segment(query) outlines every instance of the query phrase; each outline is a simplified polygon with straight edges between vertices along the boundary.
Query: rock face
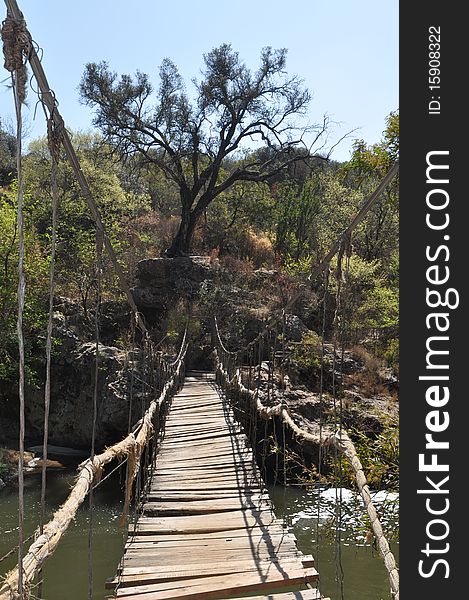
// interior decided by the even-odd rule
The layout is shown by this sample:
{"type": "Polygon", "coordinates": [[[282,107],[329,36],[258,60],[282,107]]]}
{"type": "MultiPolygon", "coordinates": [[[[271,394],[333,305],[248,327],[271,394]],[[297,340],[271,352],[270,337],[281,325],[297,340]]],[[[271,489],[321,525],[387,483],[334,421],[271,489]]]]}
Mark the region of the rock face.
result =
{"type": "Polygon", "coordinates": [[[169,258],[165,257],[142,260],[137,264],[136,277],[136,285],[132,290],[136,304],[149,319],[156,320],[165,315],[169,307],[176,301],[180,299],[192,299],[196,297],[202,282],[213,277],[214,267],[209,257],[192,256],[169,258]]]}
{"type": "MultiPolygon", "coordinates": [[[[51,444],[90,450],[93,426],[95,363],[94,327],[93,306],[84,307],[66,298],[56,298],[55,306],[53,336],[56,342],[53,348],[51,382],[51,401],[49,421],[49,440],[51,444]]],[[[143,391],[144,374],[139,371],[132,380],[130,361],[139,364],[139,351],[135,350],[130,356],[118,346],[117,341],[128,328],[129,309],[125,302],[106,302],[101,305],[99,358],[96,430],[96,450],[121,439],[127,432],[130,410],[132,425],[138,420],[148,404],[143,391]]],[[[163,324],[169,309],[181,299],[191,299],[197,296],[202,282],[212,278],[216,268],[216,262],[207,257],[159,258],[144,260],[137,265],[136,284],[132,291],[137,305],[144,315],[149,325],[163,324]]],[[[42,443],[44,413],[43,382],[26,390],[26,437],[28,445],[42,443]]],[[[10,402],[1,404],[12,408],[5,417],[1,412],[0,442],[9,437],[17,437],[17,390],[10,390],[5,395],[10,402]]],[[[44,356],[40,354],[38,373],[44,373],[44,356]]],[[[208,361],[209,351],[202,348],[202,358],[208,361]]],[[[198,363],[203,359],[193,357],[198,363]]]]}
{"type": "MultiPolygon", "coordinates": [[[[95,366],[95,342],[83,342],[80,335],[81,329],[77,315],[69,306],[68,315],[58,310],[54,316],[54,336],[58,341],[53,353],[51,380],[51,401],[49,421],[49,440],[51,444],[87,449],[91,447],[93,420],[95,366]]],[[[142,405],[142,396],[141,373],[131,382],[131,363],[138,360],[138,352],[128,354],[115,346],[100,344],[97,395],[96,448],[100,448],[119,439],[127,432],[130,404],[130,388],[133,387],[132,424],[140,417],[142,405]]],[[[44,402],[42,389],[28,391],[26,407],[27,433],[29,440],[40,439],[42,435],[44,415],[44,402]]]]}

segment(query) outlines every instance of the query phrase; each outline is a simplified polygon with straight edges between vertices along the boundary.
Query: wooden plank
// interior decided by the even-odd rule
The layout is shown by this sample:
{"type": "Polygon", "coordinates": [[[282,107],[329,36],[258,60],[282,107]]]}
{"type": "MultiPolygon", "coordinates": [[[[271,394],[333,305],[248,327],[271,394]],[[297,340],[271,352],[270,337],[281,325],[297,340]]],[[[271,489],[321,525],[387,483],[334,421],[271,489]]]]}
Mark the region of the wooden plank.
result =
{"type": "Polygon", "coordinates": [[[207,538],[199,537],[195,539],[187,539],[184,535],[182,539],[175,536],[167,536],[170,538],[164,540],[158,539],[164,536],[137,536],[127,543],[135,547],[142,547],[162,549],[169,551],[170,548],[192,548],[193,553],[195,548],[203,549],[207,547],[217,549],[221,548],[232,549],[246,549],[252,552],[253,548],[260,547],[259,542],[266,541],[261,546],[276,550],[282,546],[295,547],[296,539],[292,536],[270,536],[267,540],[263,534],[259,534],[256,538],[252,537],[214,538],[207,538]]]}
{"type": "Polygon", "coordinates": [[[183,553],[179,551],[172,554],[158,552],[150,552],[145,549],[126,552],[123,562],[123,572],[126,572],[127,567],[143,567],[147,568],[149,565],[160,566],[177,566],[186,563],[191,563],[203,565],[208,565],[218,562],[223,562],[226,564],[232,564],[249,560],[258,564],[259,571],[261,568],[261,564],[271,565],[274,561],[281,562],[288,560],[295,560],[298,569],[302,567],[299,553],[287,548],[283,551],[279,551],[276,553],[263,551],[251,556],[247,554],[243,558],[240,554],[240,551],[235,549],[231,553],[223,550],[209,552],[205,551],[203,555],[195,555],[188,552],[183,553]]]}
{"type": "Polygon", "coordinates": [[[185,491],[177,490],[173,490],[149,492],[147,496],[147,501],[162,501],[167,502],[188,501],[232,499],[237,499],[241,498],[248,499],[259,497],[265,497],[257,492],[246,490],[242,492],[239,490],[231,490],[189,490],[185,491]]]}
{"type": "Polygon", "coordinates": [[[180,491],[215,490],[220,490],[233,489],[238,495],[245,490],[251,490],[255,489],[260,490],[257,481],[255,477],[237,478],[232,476],[212,475],[213,476],[200,477],[200,479],[186,479],[183,484],[179,484],[170,478],[160,479],[155,479],[153,483],[152,491],[160,491],[166,489],[171,489],[175,487],[180,491]]]}
{"type": "MultiPolygon", "coordinates": [[[[270,594],[267,596],[254,596],[239,598],[236,600],[321,600],[322,597],[318,589],[314,589],[303,590],[303,591],[283,593],[279,594],[270,594]]],[[[325,598],[322,600],[330,600],[329,598],[325,598]]]]}
{"type": "MultiPolygon", "coordinates": [[[[148,547],[143,543],[133,545],[125,549],[123,568],[139,565],[131,565],[132,561],[144,559],[143,566],[183,565],[190,563],[206,565],[221,561],[226,562],[253,561],[261,564],[263,560],[269,563],[273,561],[294,559],[298,561],[303,558],[292,541],[286,541],[270,548],[261,545],[256,550],[245,545],[233,546],[201,546],[198,551],[194,545],[186,548],[179,546],[148,547]]],[[[314,566],[309,559],[308,566],[314,566]]]]}
{"type": "MultiPolygon", "coordinates": [[[[224,476],[214,474],[213,478],[206,477],[202,477],[197,481],[200,483],[204,481],[208,481],[211,479],[217,481],[221,479],[227,480],[231,479],[239,483],[240,487],[238,491],[231,494],[241,496],[252,495],[253,491],[250,487],[246,487],[246,483],[254,485],[259,486],[257,478],[253,476],[249,477],[239,477],[238,479],[234,473],[228,473],[224,476]]],[[[188,484],[197,480],[193,476],[189,479],[185,479],[182,477],[173,479],[176,486],[181,485],[185,482],[188,484]]],[[[162,478],[157,481],[170,484],[171,480],[162,478]]],[[[188,491],[181,487],[180,492],[184,492],[188,491]]],[[[204,490],[194,490],[194,492],[203,492],[204,490]]],[[[220,494],[224,494],[224,490],[220,489],[220,494]]],[[[264,488],[262,488],[263,493],[267,496],[264,488]]]]}
{"type": "MultiPolygon", "coordinates": [[[[154,542],[127,543],[125,547],[125,556],[134,556],[140,553],[150,556],[160,556],[177,557],[187,554],[197,562],[210,554],[222,555],[223,557],[243,549],[243,552],[238,554],[238,559],[251,559],[252,557],[273,556],[277,553],[280,555],[290,552],[293,556],[301,556],[298,551],[294,540],[290,539],[283,539],[272,545],[260,543],[256,545],[245,543],[246,540],[238,538],[231,542],[216,543],[212,540],[208,540],[203,543],[199,542],[198,546],[194,545],[175,544],[154,542]],[[194,548],[199,548],[201,553],[195,553],[194,548]]],[[[305,557],[309,564],[313,557],[305,557]]]]}
{"type": "Polygon", "coordinates": [[[154,477],[158,477],[164,475],[169,475],[179,479],[185,475],[199,475],[202,473],[220,473],[220,472],[236,474],[243,473],[252,473],[252,462],[246,467],[242,466],[238,468],[233,464],[220,465],[208,466],[200,464],[195,464],[189,468],[176,465],[173,467],[161,467],[156,470],[155,471],[154,477]]]}
{"type": "Polygon", "coordinates": [[[143,508],[145,515],[162,513],[178,515],[187,514],[207,514],[221,512],[229,512],[233,510],[245,508],[253,508],[257,509],[270,505],[270,501],[264,500],[253,501],[240,499],[223,499],[218,501],[212,500],[177,502],[146,502],[143,508]]]}
{"type": "Polygon", "coordinates": [[[286,568],[279,572],[272,572],[265,575],[260,575],[256,573],[247,573],[196,579],[185,581],[125,587],[118,589],[117,598],[124,598],[140,600],[175,600],[181,598],[188,600],[199,600],[203,597],[207,600],[222,598],[221,594],[228,596],[236,592],[254,591],[264,589],[274,590],[313,581],[319,576],[314,569],[303,570],[286,568]]]}
{"type": "MultiPolygon", "coordinates": [[[[216,525],[212,525],[208,523],[184,527],[182,526],[178,528],[174,527],[163,527],[150,521],[151,522],[142,522],[140,519],[135,530],[139,534],[148,533],[166,535],[170,534],[203,533],[228,532],[238,529],[245,524],[239,521],[231,523],[216,525]]],[[[260,524],[255,520],[249,520],[246,524],[250,531],[255,528],[264,529],[264,525],[260,524]]]]}
{"type": "MultiPolygon", "coordinates": [[[[196,438],[200,440],[205,439],[212,439],[227,438],[227,439],[232,437],[232,433],[226,429],[216,432],[210,432],[203,434],[198,434],[196,438]]],[[[173,433],[167,437],[165,435],[164,441],[178,442],[187,443],[192,440],[193,441],[195,436],[187,432],[184,432],[177,435],[173,433]]]]}
{"type": "MultiPolygon", "coordinates": [[[[175,481],[180,480],[184,473],[186,471],[202,469],[212,469],[212,470],[220,468],[234,468],[236,472],[254,472],[252,461],[250,460],[242,462],[234,462],[227,457],[223,458],[212,458],[202,459],[199,461],[187,459],[182,461],[175,461],[175,468],[180,469],[179,473],[175,472],[175,481]]],[[[167,459],[159,465],[166,470],[168,469],[171,461],[167,459]]]]}
{"type": "MultiPolygon", "coordinates": [[[[190,450],[193,444],[199,448],[197,453],[208,450],[212,444],[212,455],[216,455],[216,447],[234,450],[241,453],[253,453],[249,445],[245,443],[233,443],[231,436],[227,436],[225,439],[211,437],[206,439],[200,439],[193,436],[189,438],[184,438],[184,443],[180,444],[179,442],[173,443],[172,440],[168,440],[168,447],[166,448],[164,443],[158,457],[163,456],[163,452],[166,454],[172,452],[173,456],[185,453],[190,450]]],[[[191,457],[194,457],[194,453],[192,453],[191,457]]]]}
{"type": "Polygon", "coordinates": [[[185,429],[179,427],[174,430],[168,429],[164,439],[164,441],[170,442],[185,441],[187,442],[200,440],[213,439],[213,440],[223,438],[232,441],[235,432],[231,432],[225,427],[218,427],[201,429],[201,428],[196,431],[193,429],[185,429]]]}
{"type": "Polygon", "coordinates": [[[190,452],[190,447],[183,446],[185,447],[176,450],[170,449],[162,451],[158,458],[159,460],[155,463],[158,465],[168,459],[175,462],[184,462],[188,460],[196,461],[210,458],[229,457],[232,462],[241,462],[250,459],[252,462],[252,450],[246,446],[238,447],[228,446],[222,447],[222,450],[219,455],[215,449],[211,450],[208,448],[200,448],[195,455],[195,451],[190,452]]]}
{"type": "Polygon", "coordinates": [[[200,481],[197,483],[191,481],[187,481],[179,480],[181,481],[167,482],[161,481],[163,482],[153,481],[151,489],[152,492],[158,492],[164,490],[177,490],[181,491],[198,490],[237,490],[245,488],[249,488],[250,490],[254,490],[259,493],[262,488],[252,486],[245,483],[235,481],[231,483],[227,481],[223,482],[211,481],[200,481]]]}
{"type": "Polygon", "coordinates": [[[222,531],[244,527],[249,529],[253,527],[266,526],[276,521],[270,510],[256,512],[252,511],[236,511],[219,514],[213,514],[208,517],[204,515],[197,515],[189,517],[141,517],[138,522],[139,526],[147,529],[151,528],[153,531],[163,533],[189,533],[222,531]]]}
{"type": "Polygon", "coordinates": [[[177,474],[173,473],[161,472],[159,471],[154,474],[153,479],[156,482],[182,480],[185,482],[189,482],[193,480],[213,479],[228,478],[232,480],[242,482],[256,480],[257,478],[256,473],[250,469],[232,469],[228,471],[217,468],[207,468],[199,471],[184,470],[182,473],[177,474]]]}
{"type": "Polygon", "coordinates": [[[224,539],[229,540],[237,538],[246,538],[253,541],[251,543],[257,543],[259,538],[264,538],[268,544],[277,537],[295,537],[288,530],[283,528],[280,520],[275,524],[271,525],[267,528],[248,530],[243,527],[227,532],[195,533],[189,533],[178,536],[177,537],[169,534],[140,534],[141,533],[132,534],[132,540],[139,537],[144,538],[148,538],[152,537],[156,540],[161,541],[172,541],[176,539],[186,542],[193,540],[215,540],[224,539]]]}
{"type": "MultiPolygon", "coordinates": [[[[233,484],[239,488],[254,485],[258,488],[258,481],[253,473],[242,473],[238,474],[232,473],[209,473],[205,474],[185,476],[183,482],[184,486],[190,486],[193,484],[200,487],[200,485],[207,483],[233,484]]],[[[165,485],[175,483],[175,478],[170,476],[156,476],[153,481],[155,488],[165,485]]],[[[177,480],[175,485],[178,485],[177,480]]]]}
{"type": "MultiPolygon", "coordinates": [[[[234,444],[231,438],[219,438],[217,439],[201,439],[203,440],[195,439],[191,444],[191,448],[203,449],[209,447],[211,447],[214,451],[219,448],[223,449],[237,447],[245,449],[249,448],[249,445],[244,441],[234,444]]],[[[174,452],[181,450],[185,444],[181,445],[181,442],[173,442],[168,440],[164,445],[164,451],[169,451],[170,450],[174,452]]]]}
{"type": "Polygon", "coordinates": [[[178,420],[174,419],[166,424],[165,429],[168,433],[172,433],[172,429],[180,429],[184,431],[188,428],[197,433],[206,429],[222,428],[226,429],[226,421],[222,415],[216,414],[211,416],[204,414],[199,415],[186,415],[182,418],[178,420]]]}
{"type": "Polygon", "coordinates": [[[213,537],[213,534],[188,534],[181,536],[172,536],[168,534],[159,535],[155,534],[148,535],[140,534],[132,537],[127,544],[137,547],[141,545],[153,544],[155,548],[162,548],[167,549],[180,547],[193,549],[198,547],[203,548],[207,546],[211,548],[246,548],[250,550],[262,547],[269,548],[277,548],[287,544],[291,547],[296,547],[296,541],[295,536],[278,534],[270,534],[266,537],[261,530],[255,532],[250,536],[244,536],[240,535],[229,537],[231,532],[226,532],[222,535],[218,537],[213,537]]]}
{"type": "Polygon", "coordinates": [[[230,447],[227,448],[218,450],[218,452],[210,448],[198,450],[196,459],[194,455],[194,451],[189,448],[179,452],[176,454],[173,450],[162,451],[160,454],[160,460],[168,459],[177,462],[183,462],[189,459],[194,460],[213,459],[215,455],[218,458],[223,458],[236,459],[239,457],[252,459],[252,451],[245,448],[241,449],[230,447]]]}
{"type": "Polygon", "coordinates": [[[200,413],[204,414],[205,412],[209,413],[216,412],[218,413],[223,411],[223,404],[219,399],[201,396],[199,400],[173,402],[171,409],[171,413],[176,415],[185,414],[186,410],[192,413],[200,413]]]}
{"type": "MultiPolygon", "coordinates": [[[[181,471],[178,477],[172,478],[176,480],[176,486],[177,484],[177,479],[187,484],[194,481],[198,474],[200,474],[199,482],[211,479],[218,480],[223,479],[227,480],[231,479],[243,484],[247,482],[252,483],[259,487],[259,484],[257,479],[253,473],[241,474],[238,478],[236,471],[212,471],[207,472],[203,469],[198,472],[189,472],[186,479],[181,471]]],[[[169,475],[165,474],[160,477],[158,476],[154,477],[152,484],[158,481],[170,483],[169,475]]],[[[180,491],[184,491],[181,487],[180,491]]],[[[247,490],[248,494],[249,490],[247,490]]]]}
{"type": "Polygon", "coordinates": [[[157,468],[164,466],[169,468],[173,463],[175,468],[176,467],[186,464],[189,466],[205,464],[224,464],[239,465],[240,469],[244,465],[254,464],[252,453],[246,451],[241,454],[234,454],[232,453],[228,456],[217,456],[214,452],[214,454],[202,457],[203,456],[189,455],[181,456],[177,450],[168,456],[161,455],[156,462],[157,468]]]}
{"type": "Polygon", "coordinates": [[[145,568],[133,569],[138,572],[129,573],[126,568],[124,573],[106,582],[106,588],[111,589],[118,585],[124,587],[168,581],[176,581],[184,579],[188,579],[204,577],[209,577],[239,573],[248,573],[257,571],[261,575],[266,575],[273,570],[281,571],[290,566],[299,568],[298,559],[291,559],[289,560],[285,559],[280,563],[273,561],[261,561],[247,560],[230,562],[226,561],[207,564],[188,563],[184,565],[145,568]]]}
{"type": "MultiPolygon", "coordinates": [[[[231,457],[227,460],[226,458],[217,461],[217,456],[213,456],[212,458],[198,461],[194,458],[186,459],[183,461],[171,461],[170,457],[163,459],[157,459],[154,466],[154,473],[158,473],[166,471],[174,474],[177,479],[181,474],[178,470],[188,472],[192,471],[209,470],[230,469],[240,473],[243,470],[250,472],[254,469],[254,464],[252,458],[250,460],[242,459],[239,457],[231,457]]],[[[178,449],[174,449],[174,455],[178,453],[178,449]]]]}

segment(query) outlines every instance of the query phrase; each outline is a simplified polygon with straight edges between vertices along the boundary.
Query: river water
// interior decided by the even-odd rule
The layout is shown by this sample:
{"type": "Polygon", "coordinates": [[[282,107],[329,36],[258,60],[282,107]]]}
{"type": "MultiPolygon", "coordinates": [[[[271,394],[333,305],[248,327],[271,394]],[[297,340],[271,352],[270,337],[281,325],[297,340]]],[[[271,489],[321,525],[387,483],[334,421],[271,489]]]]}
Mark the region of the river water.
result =
{"type": "MultiPolygon", "coordinates": [[[[367,541],[369,526],[361,499],[358,494],[346,489],[328,489],[308,491],[293,487],[271,486],[269,492],[275,506],[277,516],[282,517],[287,525],[291,528],[297,539],[299,549],[305,554],[314,555],[316,567],[320,574],[320,589],[322,594],[334,600],[387,600],[391,599],[388,576],[384,564],[373,544],[367,541]],[[340,505],[341,510],[339,515],[337,509],[340,505]]],[[[385,530],[394,532],[394,537],[398,536],[398,514],[399,506],[397,494],[381,492],[374,495],[374,502],[385,530]]],[[[391,541],[391,549],[398,562],[399,545],[397,541],[391,541]]]]}
{"type": "MultiPolygon", "coordinates": [[[[269,490],[278,518],[284,518],[297,537],[299,549],[305,554],[313,554],[321,577],[321,592],[335,600],[390,600],[387,575],[382,562],[376,551],[366,540],[367,527],[363,518],[363,508],[357,495],[348,490],[322,490],[307,491],[294,487],[270,486],[269,490]],[[339,525],[333,518],[340,496],[342,509],[339,525]]],[[[88,509],[86,502],[62,539],[56,552],[47,562],[44,571],[43,597],[47,600],[86,600],[88,587],[88,509]]],[[[104,588],[104,581],[115,574],[123,546],[123,532],[117,525],[122,505],[121,481],[116,477],[105,482],[94,492],[93,579],[94,600],[103,600],[108,594],[104,588]]],[[[10,486],[0,491],[0,558],[17,544],[18,529],[17,518],[17,488],[10,486]]],[[[25,494],[25,535],[32,533],[39,519],[40,507],[40,479],[34,475],[27,479],[25,494]]],[[[48,517],[65,500],[74,478],[71,472],[55,472],[48,475],[48,517]]],[[[398,501],[394,494],[386,495],[380,492],[376,500],[385,524],[395,529],[397,525],[398,501]]],[[[4,573],[16,563],[16,555],[0,563],[0,575],[4,573]]],[[[398,554],[398,543],[392,543],[393,553],[398,554]]]]}

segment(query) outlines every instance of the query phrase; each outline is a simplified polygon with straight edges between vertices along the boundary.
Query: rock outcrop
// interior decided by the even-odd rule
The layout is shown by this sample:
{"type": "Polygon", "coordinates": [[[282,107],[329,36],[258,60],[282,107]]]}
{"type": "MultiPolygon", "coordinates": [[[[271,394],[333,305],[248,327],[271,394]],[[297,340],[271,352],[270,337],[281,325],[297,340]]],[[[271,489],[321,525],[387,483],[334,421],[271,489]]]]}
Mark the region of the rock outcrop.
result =
{"type": "Polygon", "coordinates": [[[304,335],[310,331],[298,316],[294,314],[285,314],[285,336],[288,341],[299,342],[301,341],[304,335]]]}
{"type": "Polygon", "coordinates": [[[197,297],[202,282],[212,279],[214,271],[214,267],[209,257],[197,256],[169,258],[165,257],[148,259],[140,261],[137,265],[136,276],[136,284],[132,291],[136,304],[150,321],[157,323],[163,319],[169,308],[176,302],[182,299],[192,300],[197,297]]]}
{"type": "MultiPolygon", "coordinates": [[[[55,313],[53,335],[56,341],[53,352],[51,371],[51,400],[49,422],[49,439],[51,444],[89,449],[91,445],[93,421],[95,365],[95,341],[84,341],[88,336],[88,329],[78,306],[68,301],[62,301],[55,313]]],[[[131,362],[139,363],[139,351],[127,352],[115,346],[99,343],[97,399],[96,446],[101,447],[118,439],[127,433],[127,429],[130,409],[133,415],[132,422],[136,421],[141,414],[143,393],[141,381],[142,377],[135,377],[131,385],[131,362]],[[133,400],[130,408],[131,386],[133,400]]],[[[26,406],[27,436],[28,440],[38,440],[42,437],[44,414],[44,401],[42,389],[29,389],[27,393],[26,406]]]]}

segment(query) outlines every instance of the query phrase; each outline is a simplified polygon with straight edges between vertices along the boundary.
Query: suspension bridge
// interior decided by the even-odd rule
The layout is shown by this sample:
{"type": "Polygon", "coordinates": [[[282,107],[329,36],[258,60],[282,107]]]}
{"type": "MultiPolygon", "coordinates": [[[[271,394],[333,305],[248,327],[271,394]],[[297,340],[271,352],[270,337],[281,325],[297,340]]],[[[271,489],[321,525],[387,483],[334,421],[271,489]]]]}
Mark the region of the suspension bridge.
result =
{"type": "MultiPolygon", "coordinates": [[[[81,464],[75,484],[66,501],[56,512],[50,522],[42,524],[27,552],[21,556],[21,564],[8,574],[0,588],[0,599],[27,598],[31,592],[37,597],[37,576],[46,559],[53,553],[86,497],[102,479],[105,466],[115,460],[127,466],[123,518],[128,533],[122,557],[115,575],[105,583],[112,597],[147,600],[248,598],[279,600],[322,600],[319,576],[312,556],[302,554],[292,533],[276,515],[262,476],[255,450],[257,430],[270,419],[280,419],[284,430],[279,436],[285,444],[285,428],[302,441],[335,445],[355,467],[358,486],[364,500],[383,557],[389,567],[390,583],[398,586],[397,570],[372,503],[360,463],[352,443],[345,432],[335,433],[325,427],[320,434],[299,428],[284,402],[265,405],[261,402],[259,368],[254,357],[259,349],[255,342],[240,352],[231,352],[223,345],[216,318],[213,323],[214,372],[184,372],[188,345],[187,329],[182,338],[179,354],[173,362],[164,362],[160,355],[145,357],[161,393],[151,400],[145,413],[127,437],[81,464]],[[134,487],[138,496],[133,519],[128,519],[134,481],[143,477],[144,481],[134,487]]],[[[282,358],[273,342],[266,381],[272,382],[274,372],[279,372],[282,358]]],[[[257,340],[264,348],[272,333],[272,327],[257,340]]]]}
{"type": "MultiPolygon", "coordinates": [[[[301,428],[289,411],[275,377],[283,378],[282,354],[276,346],[281,334],[273,335],[274,328],[282,328],[282,316],[296,298],[291,298],[277,316],[272,317],[258,337],[244,348],[231,352],[224,344],[216,319],[213,324],[214,373],[185,372],[189,336],[181,332],[180,352],[171,362],[157,349],[137,307],[72,144],[26,24],[15,0],[5,0],[8,12],[2,28],[6,68],[11,72],[17,119],[19,265],[18,312],[20,427],[18,564],[0,583],[0,600],[23,599],[41,596],[41,571],[45,561],[52,555],[85,498],[89,496],[92,516],[93,491],[103,477],[105,467],[113,461],[126,466],[125,496],[122,523],[127,526],[128,536],[116,575],[105,583],[113,597],[144,600],[256,598],[320,600],[319,579],[312,556],[302,555],[293,535],[276,516],[256,460],[256,435],[258,422],[276,421],[281,424],[284,444],[286,427],[300,441],[332,446],[350,462],[387,570],[393,599],[399,599],[399,581],[395,561],[382,530],[359,459],[351,441],[343,429],[310,431],[301,428]],[[102,253],[106,250],[130,307],[132,328],[140,333],[143,368],[150,390],[146,410],[125,438],[99,453],[95,452],[94,429],[91,456],[81,464],[68,498],[47,523],[44,518],[52,328],[57,195],[56,177],[59,149],[63,148],[96,224],[96,253],[98,296],[102,253]],[[49,148],[51,152],[53,209],[49,315],[46,346],[47,374],[44,401],[45,410],[41,506],[41,522],[28,549],[24,537],[23,463],[24,459],[24,352],[22,326],[24,298],[21,144],[21,107],[24,100],[24,67],[29,61],[48,122],[49,148]],[[263,405],[260,387],[266,384],[274,401],[263,405]],[[135,519],[128,518],[133,495],[137,495],[135,519]],[[260,372],[263,361],[268,363],[268,378],[263,381],[260,372]]],[[[345,255],[351,233],[399,169],[394,164],[319,267],[324,271],[334,254],[345,255]]],[[[96,348],[94,418],[96,424],[99,357],[99,326],[96,322],[96,348]]],[[[92,552],[92,531],[88,542],[92,552]]]]}
{"type": "Polygon", "coordinates": [[[265,597],[310,599],[322,597],[315,587],[318,577],[312,557],[303,555],[298,551],[294,536],[285,529],[281,520],[277,519],[256,465],[253,451],[244,432],[239,426],[229,405],[214,384],[214,375],[206,373],[190,374],[173,400],[165,427],[165,435],[158,454],[140,517],[130,531],[118,575],[107,585],[117,589],[116,598],[146,598],[150,599],[243,597],[245,593],[256,591],[265,597]]]}

